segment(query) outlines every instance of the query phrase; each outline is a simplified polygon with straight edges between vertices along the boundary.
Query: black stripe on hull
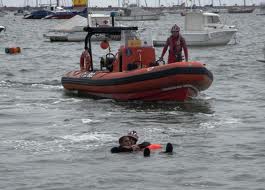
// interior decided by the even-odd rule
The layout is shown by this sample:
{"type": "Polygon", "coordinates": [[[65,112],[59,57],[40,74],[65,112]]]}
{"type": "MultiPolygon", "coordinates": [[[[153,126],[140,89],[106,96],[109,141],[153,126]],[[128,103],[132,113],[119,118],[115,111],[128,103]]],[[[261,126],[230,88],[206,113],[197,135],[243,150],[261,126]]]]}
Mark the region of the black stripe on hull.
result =
{"type": "Polygon", "coordinates": [[[161,71],[147,73],[131,76],[119,78],[108,79],[104,79],[96,80],[88,78],[78,78],[66,77],[62,77],[62,81],[61,79],[62,84],[76,84],[94,86],[105,86],[116,85],[120,85],[137,82],[148,80],[158,79],[161,78],[173,75],[190,74],[195,74],[204,75],[208,76],[213,81],[213,77],[212,73],[205,68],[203,67],[177,67],[179,68],[175,68],[161,71]]]}

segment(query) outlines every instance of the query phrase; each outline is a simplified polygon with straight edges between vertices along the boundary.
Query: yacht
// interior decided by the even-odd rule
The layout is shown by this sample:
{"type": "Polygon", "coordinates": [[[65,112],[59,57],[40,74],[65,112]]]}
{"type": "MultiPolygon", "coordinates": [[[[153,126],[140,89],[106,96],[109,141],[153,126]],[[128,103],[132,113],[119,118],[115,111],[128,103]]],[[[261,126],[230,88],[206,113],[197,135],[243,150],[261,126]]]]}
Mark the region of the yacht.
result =
{"type": "Polygon", "coordinates": [[[160,18],[160,14],[158,14],[158,13],[145,10],[144,9],[140,7],[135,5],[136,4],[131,4],[131,5],[124,9],[119,11],[119,17],[118,15],[115,19],[118,21],[138,21],[155,20],[159,20],[160,18]]]}
{"type": "Polygon", "coordinates": [[[255,9],[255,7],[250,7],[248,6],[247,8],[246,4],[246,0],[244,0],[244,6],[237,6],[237,5],[232,7],[228,9],[228,13],[252,13],[255,9]]]}
{"type": "MultiPolygon", "coordinates": [[[[77,42],[84,41],[87,33],[83,29],[88,26],[87,25],[95,27],[110,27],[111,25],[110,21],[110,17],[109,15],[101,14],[88,14],[88,19],[81,16],[77,15],[62,24],[58,25],[51,29],[50,29],[48,33],[43,36],[53,42],[57,41],[70,42],[77,42]]],[[[107,36],[102,34],[101,36],[100,34],[98,35],[93,36],[92,40],[95,41],[100,41],[106,39],[106,37],[110,39],[111,40],[120,40],[120,35],[111,35],[107,36]]]]}
{"type": "MultiPolygon", "coordinates": [[[[185,39],[188,46],[205,46],[224,45],[228,44],[238,31],[235,26],[230,26],[226,25],[221,22],[220,15],[213,13],[198,11],[189,11],[191,12],[186,12],[184,23],[185,27],[184,28],[185,30],[181,34],[185,39]]],[[[163,46],[165,43],[165,41],[154,41],[154,45],[157,46],[163,46]]]]}

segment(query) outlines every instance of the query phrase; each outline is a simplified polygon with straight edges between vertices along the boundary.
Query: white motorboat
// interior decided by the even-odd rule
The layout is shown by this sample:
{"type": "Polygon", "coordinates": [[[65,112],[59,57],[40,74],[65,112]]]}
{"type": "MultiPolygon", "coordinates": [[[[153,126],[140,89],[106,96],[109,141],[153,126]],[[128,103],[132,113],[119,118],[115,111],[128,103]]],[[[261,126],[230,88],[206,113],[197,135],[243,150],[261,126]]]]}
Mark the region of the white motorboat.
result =
{"type": "Polygon", "coordinates": [[[136,6],[133,3],[132,5],[128,7],[123,10],[119,11],[119,17],[118,15],[115,19],[118,21],[138,21],[155,20],[159,20],[160,18],[160,14],[156,13],[158,12],[153,12],[145,10],[143,8],[136,6]]]}
{"type": "MultiPolygon", "coordinates": [[[[87,34],[88,33],[83,31],[83,28],[87,26],[87,25],[97,27],[109,27],[111,26],[110,21],[110,17],[109,15],[101,14],[90,14],[88,15],[89,19],[88,19],[81,16],[77,15],[62,24],[57,26],[52,29],[50,29],[48,33],[43,36],[47,38],[51,41],[75,42],[84,41],[87,34]],[[89,20],[89,24],[88,25],[88,20],[89,20]]],[[[94,41],[100,41],[107,38],[111,40],[120,40],[120,35],[113,35],[107,36],[103,34],[101,35],[94,35],[92,39],[94,41]]]]}
{"type": "MultiPolygon", "coordinates": [[[[229,26],[222,23],[218,14],[199,11],[200,12],[191,11],[193,12],[187,12],[185,16],[185,29],[183,33],[180,34],[185,38],[185,39],[188,46],[205,46],[224,45],[228,44],[230,41],[235,35],[238,30],[233,26],[229,26]]],[[[155,39],[154,44],[156,46],[162,46],[165,44],[165,40],[163,41],[156,41],[155,39]]]]}

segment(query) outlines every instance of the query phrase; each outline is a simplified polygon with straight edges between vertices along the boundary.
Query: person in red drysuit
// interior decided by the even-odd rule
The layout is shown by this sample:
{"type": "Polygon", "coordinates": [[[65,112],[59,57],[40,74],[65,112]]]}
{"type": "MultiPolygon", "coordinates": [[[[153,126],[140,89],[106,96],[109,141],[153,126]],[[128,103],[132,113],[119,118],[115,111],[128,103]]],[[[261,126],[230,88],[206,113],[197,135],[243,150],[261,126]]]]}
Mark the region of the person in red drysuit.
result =
{"type": "Polygon", "coordinates": [[[171,35],[167,40],[162,52],[162,54],[159,60],[163,60],[163,56],[164,56],[169,46],[169,50],[168,63],[181,62],[182,60],[182,49],[184,50],[185,60],[187,63],[188,59],[188,51],[185,39],[179,34],[180,28],[176,25],[174,25],[171,29],[171,35]]]}

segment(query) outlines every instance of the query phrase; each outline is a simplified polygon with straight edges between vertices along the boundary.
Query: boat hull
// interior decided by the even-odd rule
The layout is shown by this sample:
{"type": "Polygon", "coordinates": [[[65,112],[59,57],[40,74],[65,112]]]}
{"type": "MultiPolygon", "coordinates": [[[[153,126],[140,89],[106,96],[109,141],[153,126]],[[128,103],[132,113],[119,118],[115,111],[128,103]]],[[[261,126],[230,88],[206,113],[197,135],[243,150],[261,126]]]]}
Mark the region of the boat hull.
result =
{"type": "Polygon", "coordinates": [[[242,7],[233,7],[229,9],[228,8],[228,13],[251,13],[256,9],[251,7],[250,8],[242,7]]]}
{"type": "MultiPolygon", "coordinates": [[[[186,32],[181,35],[185,38],[187,46],[210,46],[225,45],[229,43],[235,34],[236,34],[237,30],[228,30],[226,31],[212,31],[207,33],[203,32],[192,32],[190,33],[186,32]]],[[[167,41],[158,41],[154,40],[154,46],[158,47],[160,46],[164,46],[166,42],[167,41]]]]}
{"type": "Polygon", "coordinates": [[[66,90],[77,91],[78,93],[102,98],[109,98],[124,101],[131,100],[154,101],[184,101],[189,98],[196,96],[199,91],[205,90],[211,85],[213,78],[212,74],[201,63],[195,62],[185,62],[181,63],[176,63],[153,67],[139,69],[131,71],[117,72],[105,72],[103,71],[91,72],[71,71],[62,77],[62,84],[66,90]]]}
{"type": "Polygon", "coordinates": [[[154,20],[159,20],[160,18],[160,16],[158,15],[133,15],[131,16],[119,16],[115,18],[117,22],[118,21],[139,21],[154,20]]]}

